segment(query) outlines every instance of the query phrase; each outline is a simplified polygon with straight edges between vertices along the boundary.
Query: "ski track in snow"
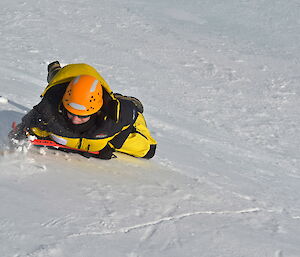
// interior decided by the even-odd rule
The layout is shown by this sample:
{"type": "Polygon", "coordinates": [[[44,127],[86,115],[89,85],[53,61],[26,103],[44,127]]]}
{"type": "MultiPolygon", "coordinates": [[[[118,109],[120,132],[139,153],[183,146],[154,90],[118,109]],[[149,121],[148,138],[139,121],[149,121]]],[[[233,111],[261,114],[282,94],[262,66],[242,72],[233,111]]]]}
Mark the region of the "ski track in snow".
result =
{"type": "MultiPolygon", "coordinates": [[[[172,222],[180,220],[184,218],[185,218],[198,215],[216,215],[241,214],[258,212],[261,210],[258,208],[251,208],[253,209],[248,209],[237,211],[201,211],[190,213],[186,213],[174,216],[165,217],[157,220],[141,224],[133,225],[135,226],[121,228],[117,230],[113,231],[95,232],[83,232],[75,234],[69,235],[69,237],[85,236],[102,235],[106,235],[118,233],[127,233],[134,230],[147,228],[148,227],[154,227],[162,223],[167,222],[172,222]]],[[[142,238],[142,240],[149,239],[150,235],[154,233],[155,229],[156,228],[153,228],[149,231],[151,232],[147,231],[147,236],[142,238]]]]}

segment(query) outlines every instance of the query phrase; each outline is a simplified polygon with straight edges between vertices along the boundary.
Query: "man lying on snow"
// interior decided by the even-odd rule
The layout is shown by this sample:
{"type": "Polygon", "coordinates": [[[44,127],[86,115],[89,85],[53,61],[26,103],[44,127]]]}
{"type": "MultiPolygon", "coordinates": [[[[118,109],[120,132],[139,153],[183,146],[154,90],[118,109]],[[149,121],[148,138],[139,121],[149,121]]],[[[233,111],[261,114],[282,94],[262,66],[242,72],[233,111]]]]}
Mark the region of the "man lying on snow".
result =
{"type": "Polygon", "coordinates": [[[9,138],[18,140],[23,139],[29,134],[33,135],[40,139],[50,139],[61,145],[76,149],[82,154],[88,157],[88,152],[92,152],[99,151],[98,158],[103,159],[111,159],[114,151],[125,153],[137,157],[149,159],[153,157],[155,153],[157,143],[151,136],[143,116],[143,107],[140,101],[133,97],[128,97],[113,93],[108,85],[98,72],[92,67],[86,64],[72,64],[61,67],[58,61],[48,64],[48,85],[42,95],[42,99],[40,103],[33,107],[31,111],[22,118],[22,122],[10,133],[9,138]]]}

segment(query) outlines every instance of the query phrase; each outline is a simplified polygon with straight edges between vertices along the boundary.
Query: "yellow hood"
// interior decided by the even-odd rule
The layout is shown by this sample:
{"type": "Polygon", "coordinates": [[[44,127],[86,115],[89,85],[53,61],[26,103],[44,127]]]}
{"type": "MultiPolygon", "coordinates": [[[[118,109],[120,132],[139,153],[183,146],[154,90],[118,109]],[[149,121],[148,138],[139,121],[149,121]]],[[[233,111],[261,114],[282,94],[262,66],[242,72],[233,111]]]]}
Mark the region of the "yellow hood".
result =
{"type": "Polygon", "coordinates": [[[103,87],[112,98],[112,99],[116,99],[115,98],[112,91],[107,83],[97,71],[91,66],[87,64],[81,63],[79,64],[70,64],[65,66],[61,69],[59,71],[53,78],[48,85],[44,91],[41,96],[43,97],[48,90],[49,89],[55,85],[69,82],[76,77],[80,75],[89,75],[95,77],[100,82],[103,87]]]}

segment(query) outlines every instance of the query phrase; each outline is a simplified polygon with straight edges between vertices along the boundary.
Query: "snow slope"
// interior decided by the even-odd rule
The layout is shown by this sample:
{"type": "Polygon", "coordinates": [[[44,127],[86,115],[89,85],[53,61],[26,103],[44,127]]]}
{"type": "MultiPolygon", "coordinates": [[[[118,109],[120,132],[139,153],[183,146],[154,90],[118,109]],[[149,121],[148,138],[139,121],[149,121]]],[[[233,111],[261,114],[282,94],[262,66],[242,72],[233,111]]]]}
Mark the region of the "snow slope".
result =
{"type": "Polygon", "coordinates": [[[300,229],[300,157],[299,59],[300,55],[300,5],[298,1],[268,0],[239,1],[201,0],[178,1],[112,0],[60,1],[2,0],[0,4],[0,54],[0,107],[0,147],[5,150],[11,122],[19,119],[39,100],[39,96],[46,84],[46,69],[49,62],[57,59],[63,64],[85,62],[97,68],[114,91],[139,97],[145,105],[145,114],[149,127],[159,144],[156,157],[148,162],[119,154],[117,159],[104,161],[49,151],[18,152],[0,155],[0,257],[58,257],[62,256],[83,257],[105,256],[110,257],[172,256],[239,257],[300,257],[299,235],[300,229]]]}

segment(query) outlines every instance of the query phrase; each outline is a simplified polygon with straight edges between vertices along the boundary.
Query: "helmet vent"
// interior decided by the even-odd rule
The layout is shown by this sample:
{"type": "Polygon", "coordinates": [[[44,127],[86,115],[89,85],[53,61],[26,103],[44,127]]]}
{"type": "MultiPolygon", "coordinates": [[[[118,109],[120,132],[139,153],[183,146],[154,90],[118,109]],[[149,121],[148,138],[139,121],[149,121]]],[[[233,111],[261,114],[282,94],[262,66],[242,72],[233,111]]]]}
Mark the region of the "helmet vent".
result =
{"type": "Polygon", "coordinates": [[[73,84],[74,86],[77,82],[78,84],[78,82],[80,78],[80,76],[78,76],[73,80],[73,84]]]}
{"type": "Polygon", "coordinates": [[[69,103],[69,107],[70,106],[75,109],[78,110],[86,110],[86,107],[82,105],[72,102],[73,103],[69,103]]]}
{"type": "Polygon", "coordinates": [[[90,89],[90,92],[94,92],[96,89],[96,87],[99,82],[98,80],[95,80],[92,85],[90,89]]]}

